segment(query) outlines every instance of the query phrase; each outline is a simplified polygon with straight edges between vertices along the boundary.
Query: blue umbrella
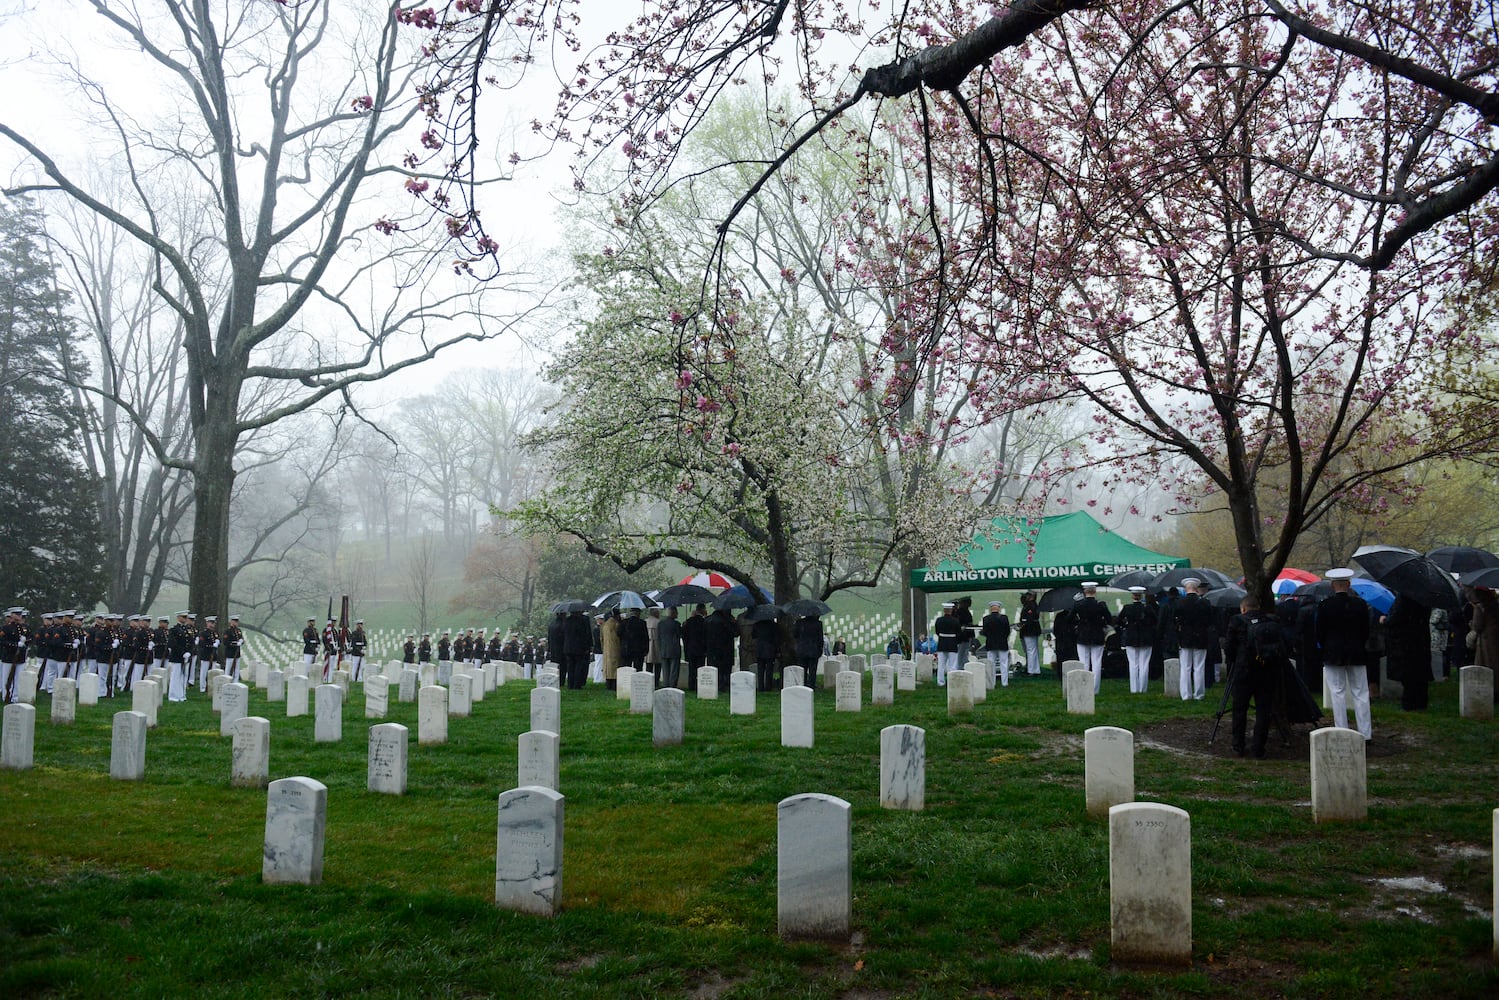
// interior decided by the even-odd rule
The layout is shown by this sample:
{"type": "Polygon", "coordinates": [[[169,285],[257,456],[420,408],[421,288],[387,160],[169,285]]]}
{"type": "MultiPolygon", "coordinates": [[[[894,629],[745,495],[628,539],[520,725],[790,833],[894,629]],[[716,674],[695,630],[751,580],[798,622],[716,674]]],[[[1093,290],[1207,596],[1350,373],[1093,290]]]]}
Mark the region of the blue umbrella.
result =
{"type": "MultiPolygon", "coordinates": [[[[1386,614],[1394,604],[1395,594],[1386,587],[1368,578],[1356,577],[1351,580],[1353,592],[1362,598],[1372,609],[1381,614],[1386,614]]],[[[1309,597],[1319,601],[1331,595],[1332,591],[1330,582],[1324,580],[1299,586],[1295,592],[1296,596],[1309,597]]]]}

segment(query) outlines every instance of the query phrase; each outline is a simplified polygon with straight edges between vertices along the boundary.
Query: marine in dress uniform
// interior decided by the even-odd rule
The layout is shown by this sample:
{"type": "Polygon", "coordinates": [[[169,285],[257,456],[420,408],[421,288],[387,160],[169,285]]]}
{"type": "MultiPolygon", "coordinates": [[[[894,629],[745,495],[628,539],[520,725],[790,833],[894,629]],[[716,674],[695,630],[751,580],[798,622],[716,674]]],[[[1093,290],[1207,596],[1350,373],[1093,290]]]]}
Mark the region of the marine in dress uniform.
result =
{"type": "Polygon", "coordinates": [[[988,687],[994,687],[997,679],[1001,687],[1008,687],[1010,664],[1009,642],[1011,631],[1011,624],[998,601],[989,603],[988,612],[980,623],[980,633],[984,639],[984,649],[987,663],[988,687]]]}
{"type": "Polygon", "coordinates": [[[303,662],[309,669],[314,662],[317,654],[319,643],[319,635],[315,625],[315,619],[309,617],[302,632],[302,645],[303,662]]]}
{"type": "Polygon", "coordinates": [[[349,647],[354,681],[359,681],[362,676],[363,666],[368,644],[368,639],[364,627],[364,619],[355,621],[355,626],[349,637],[349,647]]]}
{"type": "Polygon", "coordinates": [[[190,623],[191,617],[187,610],[178,613],[176,622],[169,628],[168,643],[168,656],[170,663],[168,682],[168,699],[172,701],[183,701],[186,697],[186,673],[190,656],[190,649],[195,633],[190,623]]]}
{"type": "Polygon", "coordinates": [[[224,653],[223,659],[224,669],[229,678],[235,682],[239,682],[239,667],[244,638],[238,615],[232,615],[222,637],[224,653]]]}
{"type": "Polygon", "coordinates": [[[1130,693],[1146,693],[1148,686],[1150,661],[1156,638],[1156,621],[1153,609],[1144,602],[1146,588],[1142,586],[1129,587],[1133,600],[1119,611],[1115,621],[1128,662],[1130,693]]]}
{"type": "Polygon", "coordinates": [[[1213,639],[1213,609],[1200,594],[1201,582],[1198,578],[1187,578],[1182,581],[1186,594],[1171,604],[1179,650],[1180,670],[1179,694],[1182,700],[1201,700],[1205,697],[1206,663],[1208,648],[1213,639]]]}
{"type": "Polygon", "coordinates": [[[946,686],[948,670],[959,669],[958,656],[962,626],[954,611],[956,606],[954,602],[943,602],[942,613],[934,620],[932,631],[937,640],[937,663],[936,672],[938,686],[946,686]]]}
{"type": "Polygon", "coordinates": [[[1330,699],[1334,725],[1339,728],[1348,728],[1348,700],[1353,700],[1356,725],[1366,741],[1372,738],[1372,725],[1367,673],[1367,645],[1370,627],[1370,614],[1368,604],[1350,589],[1354,572],[1346,566],[1329,570],[1326,574],[1334,593],[1319,604],[1316,611],[1316,636],[1323,664],[1323,672],[1330,699]]]}
{"type": "Polygon", "coordinates": [[[0,702],[9,703],[14,700],[17,676],[26,664],[26,648],[29,640],[25,608],[17,606],[6,609],[4,626],[0,630],[0,702]]]}

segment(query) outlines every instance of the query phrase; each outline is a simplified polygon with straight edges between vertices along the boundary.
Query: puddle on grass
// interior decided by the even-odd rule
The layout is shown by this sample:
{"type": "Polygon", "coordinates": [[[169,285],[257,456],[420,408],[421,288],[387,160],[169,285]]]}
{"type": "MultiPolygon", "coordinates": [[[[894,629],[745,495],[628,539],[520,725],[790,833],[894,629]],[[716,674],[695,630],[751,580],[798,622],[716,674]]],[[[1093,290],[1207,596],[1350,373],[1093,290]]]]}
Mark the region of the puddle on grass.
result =
{"type": "Polygon", "coordinates": [[[1434,852],[1441,856],[1464,860],[1476,860],[1487,859],[1491,852],[1480,847],[1458,844],[1439,844],[1434,846],[1434,852]]]}
{"type": "Polygon", "coordinates": [[[1381,878],[1373,880],[1376,884],[1388,889],[1413,892],[1446,894],[1447,890],[1442,883],[1420,876],[1393,878],[1381,878]]]}
{"type": "Polygon", "coordinates": [[[1036,949],[1022,947],[1017,950],[1020,954],[1042,960],[1063,959],[1082,961],[1092,961],[1092,951],[1085,948],[1070,948],[1060,945],[1047,948],[1036,949]]]}

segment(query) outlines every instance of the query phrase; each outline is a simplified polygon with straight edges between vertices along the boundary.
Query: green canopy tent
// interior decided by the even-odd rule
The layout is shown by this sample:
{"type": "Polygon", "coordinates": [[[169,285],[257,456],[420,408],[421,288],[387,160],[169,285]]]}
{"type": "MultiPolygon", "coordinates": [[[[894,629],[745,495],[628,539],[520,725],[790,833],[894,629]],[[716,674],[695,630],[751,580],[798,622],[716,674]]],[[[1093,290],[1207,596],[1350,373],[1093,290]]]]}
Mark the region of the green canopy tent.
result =
{"type": "Polygon", "coordinates": [[[1042,589],[1088,581],[1104,583],[1117,574],[1134,570],[1158,572],[1191,565],[1187,558],[1164,555],[1136,545],[1104,528],[1087,513],[1077,512],[1040,518],[1039,531],[1035,520],[998,517],[957,550],[954,556],[933,566],[911,570],[910,586],[929,593],[977,590],[1042,589]]]}

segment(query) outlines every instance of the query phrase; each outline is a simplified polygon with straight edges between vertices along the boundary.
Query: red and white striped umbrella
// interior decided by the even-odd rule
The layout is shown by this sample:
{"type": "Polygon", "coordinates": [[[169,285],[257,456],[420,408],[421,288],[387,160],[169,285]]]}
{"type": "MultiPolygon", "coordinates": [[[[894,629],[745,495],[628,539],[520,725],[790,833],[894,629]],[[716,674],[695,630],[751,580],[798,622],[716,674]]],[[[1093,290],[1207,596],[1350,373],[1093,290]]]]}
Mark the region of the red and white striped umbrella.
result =
{"type": "Polygon", "coordinates": [[[689,584],[707,588],[716,592],[726,590],[736,585],[735,581],[720,573],[707,571],[700,571],[679,581],[680,586],[689,584]]]}

